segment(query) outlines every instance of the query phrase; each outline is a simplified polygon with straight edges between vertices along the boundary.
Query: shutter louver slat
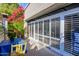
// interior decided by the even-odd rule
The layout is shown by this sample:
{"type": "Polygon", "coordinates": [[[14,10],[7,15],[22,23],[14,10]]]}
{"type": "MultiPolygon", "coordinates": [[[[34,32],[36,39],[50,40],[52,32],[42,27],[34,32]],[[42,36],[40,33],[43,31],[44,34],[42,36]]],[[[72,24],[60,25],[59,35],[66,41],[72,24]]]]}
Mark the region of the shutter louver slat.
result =
{"type": "Polygon", "coordinates": [[[65,44],[65,51],[66,51],[74,55],[79,55],[79,41],[77,41],[72,37],[73,33],[73,31],[78,31],[79,34],[79,14],[75,14],[73,15],[65,16],[65,41],[64,46],[65,44]]]}

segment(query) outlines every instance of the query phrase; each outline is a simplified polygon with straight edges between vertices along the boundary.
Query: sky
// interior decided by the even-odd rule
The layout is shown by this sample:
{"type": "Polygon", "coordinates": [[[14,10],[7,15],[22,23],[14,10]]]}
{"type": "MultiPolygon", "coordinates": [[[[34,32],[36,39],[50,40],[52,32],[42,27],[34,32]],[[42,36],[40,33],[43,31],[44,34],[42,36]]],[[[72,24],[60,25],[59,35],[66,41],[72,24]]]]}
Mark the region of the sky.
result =
{"type": "Polygon", "coordinates": [[[19,3],[19,5],[23,7],[25,9],[28,5],[30,3],[19,3]]]}

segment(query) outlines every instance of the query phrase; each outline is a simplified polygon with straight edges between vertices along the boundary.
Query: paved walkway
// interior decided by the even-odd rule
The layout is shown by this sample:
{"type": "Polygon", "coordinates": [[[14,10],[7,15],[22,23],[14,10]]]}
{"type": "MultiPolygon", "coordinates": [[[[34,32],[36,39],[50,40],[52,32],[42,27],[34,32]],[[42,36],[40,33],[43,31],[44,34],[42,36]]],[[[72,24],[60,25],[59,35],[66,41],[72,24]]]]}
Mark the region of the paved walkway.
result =
{"type": "Polygon", "coordinates": [[[58,54],[57,54],[53,52],[52,52],[43,45],[41,45],[37,43],[37,45],[34,41],[34,43],[29,42],[27,43],[28,49],[28,53],[27,51],[26,56],[58,56],[58,54]]]}

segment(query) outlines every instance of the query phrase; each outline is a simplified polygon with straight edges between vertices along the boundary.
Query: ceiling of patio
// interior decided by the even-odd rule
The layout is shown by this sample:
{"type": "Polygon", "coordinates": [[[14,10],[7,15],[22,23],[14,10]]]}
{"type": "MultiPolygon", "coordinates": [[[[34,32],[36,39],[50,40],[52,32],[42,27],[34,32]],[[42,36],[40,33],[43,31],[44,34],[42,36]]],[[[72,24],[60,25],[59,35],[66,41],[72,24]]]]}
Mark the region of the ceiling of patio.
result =
{"type": "Polygon", "coordinates": [[[25,20],[30,20],[40,16],[46,14],[50,12],[58,9],[66,6],[70,4],[67,3],[33,3],[29,4],[30,5],[26,8],[25,15],[25,20]]]}

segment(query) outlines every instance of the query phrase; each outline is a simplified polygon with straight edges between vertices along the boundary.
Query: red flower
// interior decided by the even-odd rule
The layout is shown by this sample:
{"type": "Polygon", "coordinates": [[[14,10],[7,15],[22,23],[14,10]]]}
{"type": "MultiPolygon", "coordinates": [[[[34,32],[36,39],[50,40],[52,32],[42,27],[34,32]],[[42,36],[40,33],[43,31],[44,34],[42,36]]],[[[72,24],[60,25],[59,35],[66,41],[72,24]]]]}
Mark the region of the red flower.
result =
{"type": "Polygon", "coordinates": [[[21,20],[23,20],[24,16],[25,15],[23,15],[18,18],[15,18],[23,11],[23,7],[21,6],[20,6],[15,10],[14,11],[12,15],[8,17],[8,21],[11,22],[9,21],[13,22],[11,21],[19,19],[18,20],[18,21],[21,20]]]}

